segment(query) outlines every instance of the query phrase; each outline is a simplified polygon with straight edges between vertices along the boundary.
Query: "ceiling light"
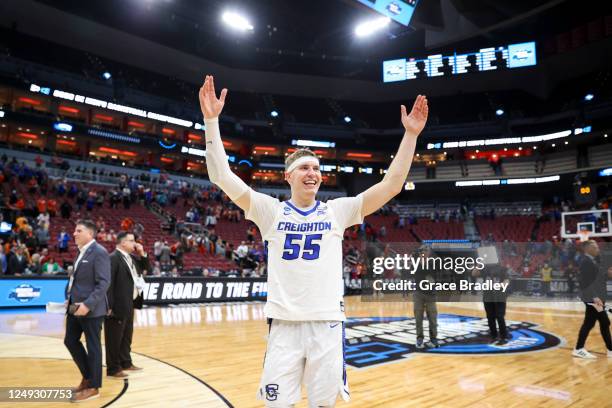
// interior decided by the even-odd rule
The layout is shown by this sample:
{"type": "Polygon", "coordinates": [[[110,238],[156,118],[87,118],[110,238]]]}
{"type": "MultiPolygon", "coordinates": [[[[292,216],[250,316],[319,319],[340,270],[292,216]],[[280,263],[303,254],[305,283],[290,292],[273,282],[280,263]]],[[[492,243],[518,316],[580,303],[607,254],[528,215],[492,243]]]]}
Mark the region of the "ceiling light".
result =
{"type": "Polygon", "coordinates": [[[381,17],[365,22],[361,23],[355,27],[355,35],[358,37],[365,37],[370,35],[377,31],[378,31],[385,27],[389,25],[391,19],[387,17],[381,17]]]}
{"type": "Polygon", "coordinates": [[[254,28],[252,24],[248,20],[246,17],[237,13],[229,11],[223,12],[222,18],[223,22],[233,29],[244,31],[252,31],[254,28]]]}

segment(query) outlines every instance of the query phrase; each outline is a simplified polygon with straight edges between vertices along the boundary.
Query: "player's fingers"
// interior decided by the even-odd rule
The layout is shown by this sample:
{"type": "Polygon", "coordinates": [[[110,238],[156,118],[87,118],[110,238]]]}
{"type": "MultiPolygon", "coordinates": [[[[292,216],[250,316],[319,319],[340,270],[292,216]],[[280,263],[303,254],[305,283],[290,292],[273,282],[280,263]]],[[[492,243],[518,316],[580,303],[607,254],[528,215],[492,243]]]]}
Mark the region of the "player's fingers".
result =
{"type": "Polygon", "coordinates": [[[223,88],[221,92],[220,98],[220,102],[223,103],[225,102],[225,100],[228,90],[225,88],[223,88]]]}
{"type": "Polygon", "coordinates": [[[424,105],[425,97],[424,95],[419,95],[418,105],[418,109],[421,110],[422,110],[424,105]]]}
{"type": "Polygon", "coordinates": [[[406,110],[406,109],[405,105],[401,105],[401,114],[402,116],[406,116],[407,115],[406,110]]]}

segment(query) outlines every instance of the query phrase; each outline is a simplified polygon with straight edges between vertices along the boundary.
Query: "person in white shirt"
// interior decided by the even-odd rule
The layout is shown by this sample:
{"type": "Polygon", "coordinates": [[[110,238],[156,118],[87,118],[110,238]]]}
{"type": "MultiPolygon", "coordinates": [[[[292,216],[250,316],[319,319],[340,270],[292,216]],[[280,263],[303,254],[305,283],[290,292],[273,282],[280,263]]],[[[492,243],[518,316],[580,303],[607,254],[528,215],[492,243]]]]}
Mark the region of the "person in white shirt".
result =
{"type": "Polygon", "coordinates": [[[241,243],[235,251],[238,258],[238,261],[239,265],[242,265],[247,255],[248,255],[249,247],[247,246],[245,241],[241,241],[241,243]]]}
{"type": "Polygon", "coordinates": [[[347,401],[349,397],[343,356],[345,315],[343,302],[342,257],[342,242],[344,230],[350,226],[362,223],[364,217],[377,210],[402,191],[413,157],[417,138],[424,127],[428,116],[427,100],[425,96],[418,95],[410,114],[401,105],[401,118],[405,132],[398,151],[383,180],[357,196],[334,199],[323,203],[315,199],[322,179],[318,157],[309,149],[298,149],[285,160],[285,178],[291,188],[291,198],[284,202],[253,190],[231,171],[220,135],[218,119],[224,105],[228,89],[221,90],[220,99],[216,96],[213,77],[207,75],[199,93],[199,99],[206,127],[206,162],[210,180],[222,189],[233,202],[245,212],[245,216],[258,226],[268,251],[268,294],[264,312],[271,323],[263,374],[257,396],[269,407],[291,407],[301,399],[300,383],[305,382],[310,406],[333,407],[339,394],[347,401]]]}

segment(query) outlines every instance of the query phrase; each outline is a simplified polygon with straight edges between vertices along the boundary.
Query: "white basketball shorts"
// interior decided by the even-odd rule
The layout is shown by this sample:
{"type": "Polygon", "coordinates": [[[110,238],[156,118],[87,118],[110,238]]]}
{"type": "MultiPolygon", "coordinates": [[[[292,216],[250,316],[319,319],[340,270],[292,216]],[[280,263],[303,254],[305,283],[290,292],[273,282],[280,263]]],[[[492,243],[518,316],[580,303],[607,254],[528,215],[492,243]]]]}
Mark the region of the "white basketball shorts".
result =
{"type": "Polygon", "coordinates": [[[346,402],[350,400],[344,360],[344,324],[338,321],[313,321],[299,322],[279,320],[273,320],[270,329],[261,382],[257,397],[265,402],[265,407],[286,407],[299,402],[301,398],[301,383],[305,384],[310,407],[333,406],[339,393],[346,402]]]}

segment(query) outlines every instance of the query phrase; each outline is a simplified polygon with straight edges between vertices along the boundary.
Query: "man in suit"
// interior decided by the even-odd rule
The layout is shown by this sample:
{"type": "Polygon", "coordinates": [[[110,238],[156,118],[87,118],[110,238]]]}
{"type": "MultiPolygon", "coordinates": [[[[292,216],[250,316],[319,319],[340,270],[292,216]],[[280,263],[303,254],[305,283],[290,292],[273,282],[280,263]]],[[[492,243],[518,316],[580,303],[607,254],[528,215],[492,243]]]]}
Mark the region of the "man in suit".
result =
{"type": "Polygon", "coordinates": [[[105,340],[107,371],[107,375],[116,378],[124,378],[128,376],[127,371],[138,371],[143,369],[133,365],[130,354],[133,332],[133,322],[134,308],[141,308],[143,303],[142,290],[144,286],[144,281],[141,276],[143,271],[150,269],[148,257],[144,251],[142,245],[136,242],[134,234],[122,230],[117,236],[116,244],[116,250],[110,254],[111,266],[111,284],[108,290],[108,296],[110,309],[109,314],[104,324],[105,330],[105,340]],[[137,256],[132,255],[135,251],[137,256]]]}
{"type": "Polygon", "coordinates": [[[74,235],[75,242],[79,250],[79,254],[75,262],[74,271],[68,286],[68,311],[64,343],[71,354],[82,375],[82,380],[80,384],[74,391],[72,401],[79,402],[99,397],[99,389],[102,384],[102,364],[101,331],[103,321],[108,309],[108,303],[106,295],[111,279],[109,255],[105,249],[94,240],[96,226],[92,220],[79,220],[76,224],[74,235]],[[87,352],[79,339],[84,332],[87,346],[87,352]]]}
{"type": "Polygon", "coordinates": [[[572,353],[572,356],[586,359],[596,359],[596,356],[588,352],[585,348],[585,344],[588,336],[597,321],[599,322],[600,330],[607,349],[607,357],[612,359],[612,340],[610,332],[610,321],[606,311],[605,302],[607,291],[607,275],[600,266],[599,253],[599,248],[597,242],[593,240],[588,240],[583,243],[584,255],[580,263],[579,272],[580,297],[586,306],[584,321],[580,329],[576,346],[572,353]]]}
{"type": "Polygon", "coordinates": [[[16,244],[12,248],[9,254],[7,264],[6,274],[19,276],[25,273],[25,271],[28,265],[28,262],[24,253],[24,247],[20,245],[16,244]]]}
{"type": "MultiPolygon", "coordinates": [[[[502,346],[506,344],[512,337],[507,328],[505,320],[507,297],[508,294],[500,290],[495,291],[491,290],[489,291],[483,291],[483,302],[487,318],[491,340],[491,344],[502,346]]],[[[476,278],[482,276],[484,281],[490,280],[494,283],[510,283],[506,268],[499,264],[489,264],[481,271],[475,268],[471,275],[476,278]]]]}

